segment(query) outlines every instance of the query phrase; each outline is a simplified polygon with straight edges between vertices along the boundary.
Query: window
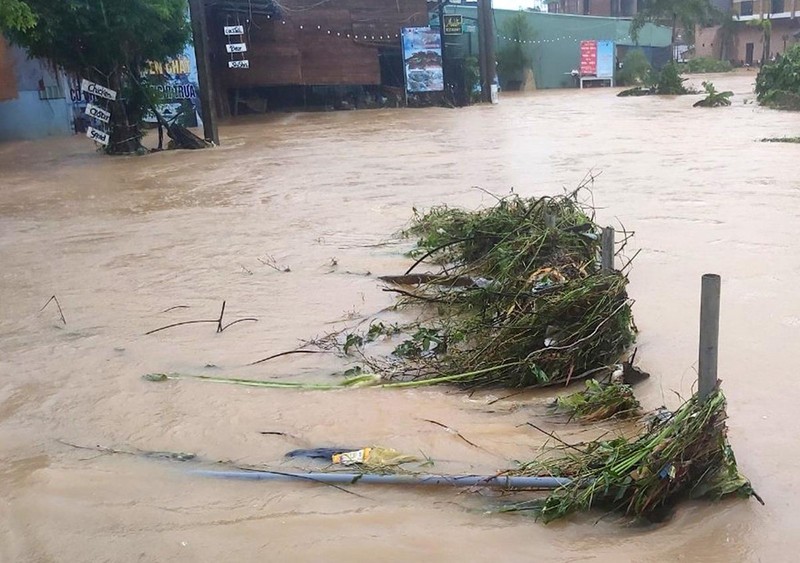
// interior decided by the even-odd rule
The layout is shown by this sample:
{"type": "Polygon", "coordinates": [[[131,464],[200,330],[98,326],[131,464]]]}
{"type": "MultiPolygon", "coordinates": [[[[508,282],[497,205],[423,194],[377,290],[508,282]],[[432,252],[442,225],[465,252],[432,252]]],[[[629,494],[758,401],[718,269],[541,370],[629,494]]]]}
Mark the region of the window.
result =
{"type": "Polygon", "coordinates": [[[748,0],[741,2],[740,7],[740,16],[749,16],[753,15],[753,0],[748,0]]]}
{"type": "Polygon", "coordinates": [[[771,13],[775,14],[784,12],[784,0],[771,0],[771,13]]]}
{"type": "Polygon", "coordinates": [[[40,100],[62,99],[66,97],[65,96],[62,90],[60,85],[45,86],[41,83],[38,91],[40,100]]]}

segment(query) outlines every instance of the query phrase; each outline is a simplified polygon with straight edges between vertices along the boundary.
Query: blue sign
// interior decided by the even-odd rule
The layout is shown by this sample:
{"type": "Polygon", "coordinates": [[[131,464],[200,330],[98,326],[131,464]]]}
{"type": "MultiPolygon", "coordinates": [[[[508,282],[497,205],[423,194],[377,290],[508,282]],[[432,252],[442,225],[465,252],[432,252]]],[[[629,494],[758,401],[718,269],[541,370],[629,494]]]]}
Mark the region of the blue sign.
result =
{"type": "Polygon", "coordinates": [[[610,41],[597,41],[597,53],[596,76],[599,78],[613,78],[615,65],[614,47],[614,43],[610,41]]]}

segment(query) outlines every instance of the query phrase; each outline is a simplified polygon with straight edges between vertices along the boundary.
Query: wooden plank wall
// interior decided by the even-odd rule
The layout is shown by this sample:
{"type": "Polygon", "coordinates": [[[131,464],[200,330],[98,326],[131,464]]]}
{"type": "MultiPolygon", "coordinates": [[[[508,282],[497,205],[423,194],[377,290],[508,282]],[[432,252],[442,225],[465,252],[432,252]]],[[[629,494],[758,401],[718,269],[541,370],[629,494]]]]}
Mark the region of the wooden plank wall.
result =
{"type": "Polygon", "coordinates": [[[214,67],[219,86],[225,91],[231,88],[295,85],[380,85],[379,48],[383,46],[399,47],[401,39],[393,37],[404,27],[427,24],[426,0],[330,0],[321,5],[318,0],[282,0],[280,4],[287,9],[282,20],[254,15],[249,27],[247,58],[250,62],[250,69],[227,69],[229,57],[225,51],[224,25],[245,24],[247,18],[243,13],[238,16],[214,10],[209,21],[214,67]],[[352,39],[352,35],[369,36],[368,40],[352,39]],[[381,35],[393,38],[380,40],[381,35]],[[345,37],[346,33],[352,34],[350,40],[345,37]],[[302,9],[309,5],[317,7],[302,9]]]}

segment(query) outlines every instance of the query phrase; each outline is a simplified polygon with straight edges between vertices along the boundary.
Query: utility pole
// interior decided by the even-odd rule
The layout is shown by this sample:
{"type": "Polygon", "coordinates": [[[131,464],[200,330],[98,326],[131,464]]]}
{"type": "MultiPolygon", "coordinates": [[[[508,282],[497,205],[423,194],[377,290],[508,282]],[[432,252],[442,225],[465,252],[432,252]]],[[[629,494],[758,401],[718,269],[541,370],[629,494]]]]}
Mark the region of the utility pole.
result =
{"type": "Polygon", "coordinates": [[[197,60],[201,107],[201,111],[204,131],[204,138],[218,145],[220,144],[216,116],[215,98],[211,73],[211,67],[209,58],[207,22],[204,0],[189,0],[194,47],[197,60]]]}
{"type": "Polygon", "coordinates": [[[492,0],[478,0],[479,47],[480,55],[481,83],[481,98],[483,102],[492,102],[491,89],[496,77],[495,43],[496,43],[493,13],[492,0]]]}
{"type": "Polygon", "coordinates": [[[438,15],[440,31],[441,52],[442,58],[442,69],[443,75],[444,95],[445,99],[447,99],[448,89],[446,63],[446,40],[444,20],[444,7],[448,0],[440,0],[438,7],[438,15]]]}

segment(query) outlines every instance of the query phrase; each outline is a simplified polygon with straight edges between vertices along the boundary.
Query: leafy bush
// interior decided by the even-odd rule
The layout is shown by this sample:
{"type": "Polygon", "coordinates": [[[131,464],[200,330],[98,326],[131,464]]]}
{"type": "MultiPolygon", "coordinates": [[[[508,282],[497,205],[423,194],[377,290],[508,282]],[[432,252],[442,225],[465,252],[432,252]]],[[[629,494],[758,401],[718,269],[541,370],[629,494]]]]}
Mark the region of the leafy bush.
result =
{"type": "Polygon", "coordinates": [[[773,63],[765,64],[761,69],[757,77],[755,90],[759,104],[782,109],[789,109],[800,110],[800,44],[795,44],[773,63]]]}
{"type": "Polygon", "coordinates": [[[681,78],[678,65],[673,61],[663,67],[659,74],[656,86],[656,93],[660,95],[682,95],[690,93],[688,89],[683,84],[687,79],[681,78]]]}
{"type": "Polygon", "coordinates": [[[707,95],[704,99],[700,100],[693,105],[693,107],[707,107],[730,106],[731,102],[729,98],[734,95],[732,91],[717,92],[712,82],[703,81],[703,86],[707,95]]]}
{"type": "Polygon", "coordinates": [[[618,71],[616,82],[621,85],[641,85],[647,83],[653,70],[644,53],[641,49],[635,49],[627,52],[622,61],[622,68],[618,71]]]}
{"type": "Polygon", "coordinates": [[[690,73],[710,73],[729,72],[733,70],[731,63],[727,61],[704,57],[698,57],[687,61],[684,68],[685,72],[690,73]]]}

